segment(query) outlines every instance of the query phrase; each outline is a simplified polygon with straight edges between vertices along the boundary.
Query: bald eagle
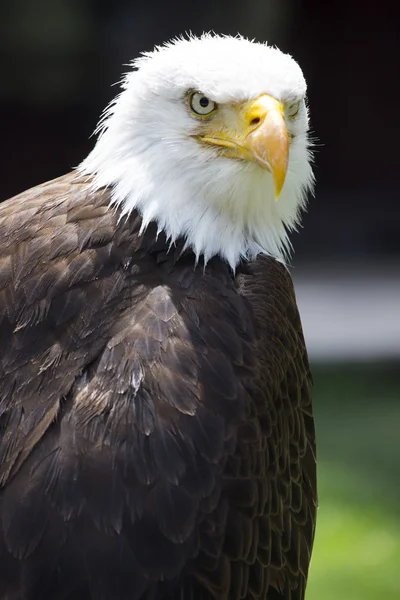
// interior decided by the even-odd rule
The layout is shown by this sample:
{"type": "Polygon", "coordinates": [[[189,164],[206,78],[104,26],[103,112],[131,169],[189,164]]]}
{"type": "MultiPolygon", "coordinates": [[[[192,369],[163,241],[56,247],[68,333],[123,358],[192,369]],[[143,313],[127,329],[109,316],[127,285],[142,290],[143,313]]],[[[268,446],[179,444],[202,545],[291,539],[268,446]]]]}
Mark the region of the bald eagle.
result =
{"type": "Polygon", "coordinates": [[[316,465],[310,370],[291,279],[285,263],[289,251],[288,232],[296,226],[313,182],[304,78],[296,61],[276,48],[239,38],[205,35],[176,40],[138,58],[124,79],[121,92],[101,118],[95,148],[76,171],[25,192],[1,204],[0,217],[0,600],[170,600],[303,599],[314,537],[316,508],[316,465]]]}

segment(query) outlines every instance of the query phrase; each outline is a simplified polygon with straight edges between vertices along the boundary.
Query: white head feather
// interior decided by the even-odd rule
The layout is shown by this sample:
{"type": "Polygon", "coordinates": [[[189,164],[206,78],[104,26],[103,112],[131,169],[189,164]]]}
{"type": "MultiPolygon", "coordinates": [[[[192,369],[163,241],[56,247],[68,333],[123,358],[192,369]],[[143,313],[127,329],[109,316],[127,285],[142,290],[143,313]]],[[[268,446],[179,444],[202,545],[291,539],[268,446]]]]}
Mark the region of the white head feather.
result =
{"type": "Polygon", "coordinates": [[[120,208],[122,216],[137,209],[143,218],[143,228],[153,220],[172,242],[183,236],[197,256],[204,255],[205,262],[215,255],[220,255],[234,268],[242,258],[249,259],[263,252],[284,260],[290,247],[287,233],[298,225],[300,214],[313,183],[308,133],[308,115],[305,101],[306,85],[301,69],[291,57],[268,45],[249,41],[241,37],[224,37],[207,34],[199,38],[179,39],[147,53],[133,62],[133,70],[125,76],[122,86],[123,91],[108,107],[97,130],[100,134],[95,148],[78,168],[82,173],[94,175],[94,187],[112,186],[112,202],[120,208]],[[287,128],[291,138],[287,175],[279,200],[275,200],[274,185],[271,174],[254,163],[222,157],[214,148],[199,143],[192,135],[199,122],[188,110],[187,91],[197,89],[219,104],[246,101],[266,93],[281,101],[300,100],[300,109],[296,119],[287,120],[287,128]]]}

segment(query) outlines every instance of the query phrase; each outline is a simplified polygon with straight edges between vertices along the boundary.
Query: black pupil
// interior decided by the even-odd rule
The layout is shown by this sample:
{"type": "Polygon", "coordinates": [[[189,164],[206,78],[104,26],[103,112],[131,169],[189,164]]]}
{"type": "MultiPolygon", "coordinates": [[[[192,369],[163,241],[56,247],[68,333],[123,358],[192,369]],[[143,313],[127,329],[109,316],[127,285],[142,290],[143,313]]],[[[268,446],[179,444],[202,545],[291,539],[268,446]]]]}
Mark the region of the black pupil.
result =
{"type": "Polygon", "coordinates": [[[201,107],[206,108],[209,104],[209,100],[208,98],[203,96],[203,97],[200,98],[199,103],[201,107]]]}

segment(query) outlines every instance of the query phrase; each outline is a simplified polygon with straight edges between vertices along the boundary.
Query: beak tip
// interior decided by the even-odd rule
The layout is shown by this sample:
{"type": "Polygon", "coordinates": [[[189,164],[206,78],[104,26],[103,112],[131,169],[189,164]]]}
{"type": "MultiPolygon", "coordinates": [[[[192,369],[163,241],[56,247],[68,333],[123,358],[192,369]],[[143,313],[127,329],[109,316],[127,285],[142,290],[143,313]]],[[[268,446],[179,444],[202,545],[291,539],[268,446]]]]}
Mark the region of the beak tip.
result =
{"type": "Polygon", "coordinates": [[[280,198],[283,187],[284,187],[285,177],[283,177],[280,181],[276,181],[275,179],[275,201],[277,202],[279,199],[280,198]]]}

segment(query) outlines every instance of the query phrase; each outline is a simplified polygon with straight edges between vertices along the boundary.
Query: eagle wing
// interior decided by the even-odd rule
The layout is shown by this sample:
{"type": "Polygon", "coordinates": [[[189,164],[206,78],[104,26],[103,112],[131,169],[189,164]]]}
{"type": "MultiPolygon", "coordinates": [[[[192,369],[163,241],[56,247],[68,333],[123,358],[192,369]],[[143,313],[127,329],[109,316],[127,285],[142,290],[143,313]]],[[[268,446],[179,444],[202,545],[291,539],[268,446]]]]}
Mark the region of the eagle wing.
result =
{"type": "MultiPolygon", "coordinates": [[[[255,261],[243,264],[238,274],[238,284],[241,294],[251,303],[256,333],[257,375],[249,384],[252,397],[256,403],[262,432],[264,465],[262,479],[267,485],[264,513],[259,524],[259,542],[258,561],[267,567],[264,573],[270,585],[267,596],[268,600],[304,600],[315,531],[317,502],[316,461],[316,445],[311,393],[312,389],[312,380],[302,328],[291,277],[285,266],[269,257],[261,256],[255,261]]],[[[254,581],[261,581],[258,576],[254,581]]]]}
{"type": "Polygon", "coordinates": [[[121,253],[114,238],[115,226],[114,217],[107,207],[107,194],[89,195],[88,186],[75,181],[75,176],[71,174],[25,192],[0,205],[0,484],[4,484],[12,473],[22,464],[32,449],[58,415],[61,400],[67,396],[77,376],[98,353],[111,322],[111,313],[103,310],[106,299],[108,309],[120,300],[124,282],[118,270],[121,253]]]}
{"type": "Polygon", "coordinates": [[[220,260],[212,260],[205,271],[193,268],[192,257],[172,258],[163,245],[138,243],[139,223],[118,227],[107,193],[90,194],[88,187],[70,175],[20,195],[0,208],[0,330],[0,481],[4,488],[0,496],[0,554],[5,557],[0,568],[0,595],[22,586],[27,597],[86,598],[91,593],[99,599],[226,598],[280,598],[303,600],[315,523],[315,453],[308,364],[290,277],[282,266],[267,258],[240,269],[236,282],[220,260]]]}

